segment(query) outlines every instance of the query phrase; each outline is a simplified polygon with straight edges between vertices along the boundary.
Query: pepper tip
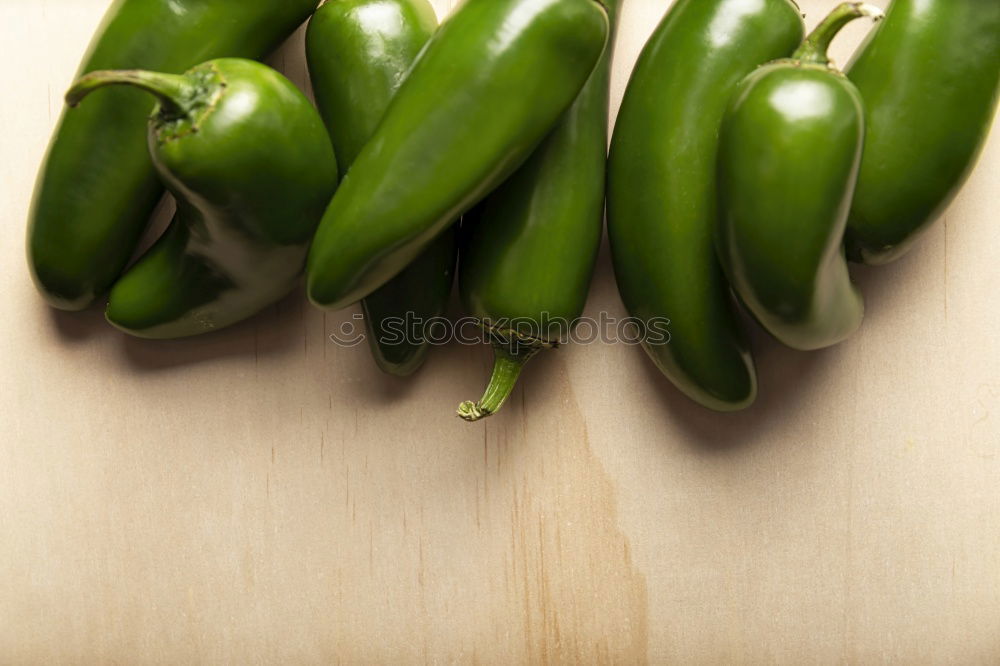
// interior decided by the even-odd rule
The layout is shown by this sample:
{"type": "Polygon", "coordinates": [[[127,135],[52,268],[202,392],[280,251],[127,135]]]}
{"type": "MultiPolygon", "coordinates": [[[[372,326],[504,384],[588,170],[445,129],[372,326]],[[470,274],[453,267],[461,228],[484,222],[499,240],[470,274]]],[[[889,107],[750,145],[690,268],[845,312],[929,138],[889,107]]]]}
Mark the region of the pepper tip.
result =
{"type": "Polygon", "coordinates": [[[885,17],[884,11],[879,7],[873,4],[865,2],[858,2],[856,5],[858,10],[862,15],[872,19],[875,23],[881,20],[885,17]]]}
{"type": "Polygon", "coordinates": [[[465,401],[460,404],[457,411],[457,415],[464,420],[468,422],[475,422],[491,415],[491,412],[482,408],[478,403],[471,401],[465,401]]]}

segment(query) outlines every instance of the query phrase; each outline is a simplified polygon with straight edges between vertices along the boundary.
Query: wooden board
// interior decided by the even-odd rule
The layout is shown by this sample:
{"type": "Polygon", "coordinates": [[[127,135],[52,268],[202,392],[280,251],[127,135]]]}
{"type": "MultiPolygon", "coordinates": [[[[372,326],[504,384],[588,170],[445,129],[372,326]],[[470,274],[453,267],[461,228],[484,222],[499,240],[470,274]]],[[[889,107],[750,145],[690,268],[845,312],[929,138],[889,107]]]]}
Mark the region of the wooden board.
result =
{"type": "MultiPolygon", "coordinates": [[[[509,407],[489,421],[471,426],[453,416],[459,401],[479,395],[490,358],[484,347],[446,346],[408,383],[378,374],[364,347],[342,349],[327,339],[354,311],[323,315],[296,294],[251,321],[200,340],[161,343],[130,340],[105,326],[100,311],[55,315],[35,295],[24,262],[23,232],[34,176],[73,72],[109,0],[0,0],[0,39],[8,62],[0,104],[0,303],[0,663],[708,663],[997,663],[1000,659],[1000,248],[996,209],[1000,187],[1000,134],[995,132],[978,169],[941,224],[906,259],[885,268],[856,271],[869,303],[864,329],[848,343],[818,354],[793,353],[756,334],[761,373],[760,403],[748,412],[723,417],[681,399],[635,346],[597,344],[564,348],[534,360],[509,407]]],[[[615,109],[640,47],[669,3],[664,0],[626,0],[614,78],[615,109]]],[[[606,249],[602,254],[587,312],[622,314],[606,249]]],[[[299,83],[306,80],[300,33],[272,61],[299,83]]],[[[836,47],[842,63],[869,27],[851,25],[836,47]]],[[[835,1],[804,0],[811,26],[835,1]]],[[[436,0],[442,15],[455,3],[436,0]]]]}

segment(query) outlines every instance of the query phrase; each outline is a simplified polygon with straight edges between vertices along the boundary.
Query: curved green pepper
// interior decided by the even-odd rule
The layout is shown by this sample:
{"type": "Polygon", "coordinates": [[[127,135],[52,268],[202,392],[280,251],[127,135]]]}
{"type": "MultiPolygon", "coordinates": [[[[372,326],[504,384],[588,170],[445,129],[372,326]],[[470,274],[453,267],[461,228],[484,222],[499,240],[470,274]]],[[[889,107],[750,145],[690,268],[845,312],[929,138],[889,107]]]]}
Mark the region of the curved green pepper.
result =
{"type": "MultiPolygon", "coordinates": [[[[464,217],[459,278],[460,294],[466,311],[476,318],[491,337],[495,362],[489,386],[479,402],[463,402],[457,411],[464,420],[475,421],[495,413],[512,392],[523,365],[540,350],[556,346],[583,312],[602,235],[607,147],[610,69],[613,46],[610,39],[602,58],[577,99],[548,136],[520,169],[464,217]]],[[[613,32],[617,0],[606,3],[613,32]]]]}
{"type": "MultiPolygon", "coordinates": [[[[434,32],[438,23],[432,6],[425,0],[341,0],[324,4],[311,18],[306,39],[307,59],[317,103],[330,134],[341,170],[345,173],[375,130],[392,98],[421,49],[434,32]]],[[[418,330],[405,331],[408,322],[413,328],[443,314],[452,288],[456,251],[455,233],[450,230],[443,234],[402,272],[365,298],[363,302],[368,341],[377,365],[385,372],[400,376],[409,375],[422,365],[429,347],[418,330]]]]}
{"type": "Polygon", "coordinates": [[[973,169],[993,121],[1000,91],[1000,3],[995,0],[893,0],[883,24],[873,33],[847,72],[864,99],[866,110],[866,141],[858,182],[848,222],[847,241],[849,258],[871,264],[884,264],[904,254],[953,200],[973,169]]]}
{"type": "MultiPolygon", "coordinates": [[[[29,266],[36,286],[52,307],[68,310],[82,310],[100,297],[123,270],[137,246],[163,190],[152,165],[146,143],[146,120],[153,105],[147,97],[133,90],[119,89],[104,93],[79,110],[61,116],[39,174],[28,224],[27,245],[29,266]]],[[[298,27],[318,5],[315,0],[120,0],[112,4],[83,61],[78,76],[95,70],[141,69],[180,73],[204,61],[223,56],[261,57],[267,53],[298,27]]]]}
{"type": "Polygon", "coordinates": [[[286,78],[263,64],[243,59],[220,59],[201,64],[183,75],[133,71],[91,72],[76,83],[66,97],[72,106],[98,87],[127,84],[154,94],[160,101],[147,127],[152,161],[167,188],[177,200],[177,214],[166,232],[112,287],[106,314],[109,323],[130,334],[150,338],[173,338],[209,332],[240,321],[286,295],[299,281],[311,237],[338,180],[333,148],[320,117],[307,98],[286,78]]]}
{"type": "Polygon", "coordinates": [[[597,0],[466,0],[435,33],[390,104],[375,133],[358,156],[326,212],[310,252],[307,271],[309,297],[318,307],[340,309],[370,294],[402,270],[463,212],[477,202],[520,166],[577,96],[599,59],[608,35],[608,14],[597,0]]]}
{"type": "Polygon", "coordinates": [[[737,321],[730,291],[717,262],[712,239],[716,211],[715,168],[718,129],[726,104],[739,81],[761,63],[790,54],[801,41],[805,30],[797,8],[788,0],[677,0],[643,49],[628,85],[612,140],[608,174],[608,229],[618,287],[627,310],[642,326],[643,347],[657,366],[685,395],[705,406],[719,411],[738,410],[752,403],[756,395],[756,374],[748,346],[737,321]],[[651,334],[654,321],[669,319],[669,339],[651,334]]]}
{"type": "Polygon", "coordinates": [[[791,59],[773,62],[753,72],[741,83],[722,121],[718,160],[719,217],[716,239],[720,261],[736,293],[765,329],[785,344],[800,350],[820,349],[842,341],[859,328],[864,312],[862,297],[850,280],[842,243],[863,146],[863,104],[855,87],[828,61],[827,50],[832,39],[845,24],[861,16],[881,16],[879,9],[859,2],[842,4],[816,28],[791,59]]]}

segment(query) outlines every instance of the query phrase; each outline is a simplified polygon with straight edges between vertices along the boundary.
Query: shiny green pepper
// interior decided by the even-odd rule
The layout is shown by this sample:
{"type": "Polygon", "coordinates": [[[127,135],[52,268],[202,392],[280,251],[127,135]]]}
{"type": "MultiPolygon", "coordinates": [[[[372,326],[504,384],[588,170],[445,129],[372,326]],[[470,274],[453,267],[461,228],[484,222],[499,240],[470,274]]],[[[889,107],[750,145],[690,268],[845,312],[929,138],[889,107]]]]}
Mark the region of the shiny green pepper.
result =
{"type": "Polygon", "coordinates": [[[719,126],[725,107],[739,81],[761,63],[790,54],[801,42],[805,30],[799,12],[789,0],[678,0],[664,17],[642,52],[628,84],[615,128],[608,165],[608,229],[619,292],[628,311],[642,326],[642,345],[655,364],[688,397],[709,408],[725,412],[750,406],[756,395],[756,374],[748,343],[739,326],[731,294],[716,257],[712,239],[716,213],[715,164],[719,126]],[[669,337],[657,333],[653,324],[669,320],[669,337]]]}
{"type": "MultiPolygon", "coordinates": [[[[557,345],[583,312],[602,235],[607,144],[610,67],[613,47],[610,41],[598,65],[572,107],[524,165],[464,218],[459,279],[460,293],[466,311],[475,317],[491,338],[495,360],[493,375],[481,400],[462,403],[457,413],[467,421],[476,421],[497,411],[509,396],[525,363],[539,351],[557,345]]],[[[613,30],[617,0],[608,0],[606,4],[613,30]]]]}
{"type": "MultiPolygon", "coordinates": [[[[28,225],[27,242],[28,262],[35,284],[51,306],[67,310],[82,310],[101,297],[123,270],[136,249],[163,190],[154,170],[146,143],[146,120],[153,105],[147,95],[123,88],[104,92],[81,109],[62,115],[38,177],[28,225]]],[[[225,56],[262,57],[300,26],[316,7],[316,0],[120,0],[112,4],[82,63],[79,75],[97,70],[140,69],[180,73],[206,60],[225,56]]]]}
{"type": "Polygon", "coordinates": [[[720,261],[736,293],[765,329],[786,345],[803,351],[837,344],[858,329],[863,316],[863,299],[850,280],[842,242],[861,157],[864,132],[862,99],[852,83],[831,65],[826,52],[834,36],[848,22],[862,16],[882,16],[878,8],[856,2],[842,4],[818,26],[791,58],[771,63],[753,72],[740,85],[722,121],[718,160],[718,189],[719,211],[716,239],[720,261]]]}
{"type": "MultiPolygon", "coordinates": [[[[391,100],[424,44],[429,40],[437,25],[434,10],[426,0],[340,0],[323,4],[310,21],[306,39],[307,60],[318,107],[330,134],[341,170],[346,172],[375,130],[391,100]]],[[[378,366],[385,372],[400,376],[410,375],[424,362],[429,346],[423,336],[423,325],[444,313],[451,292],[456,254],[455,228],[445,232],[405,269],[362,301],[369,345],[378,366]]]]}
{"type": "Polygon", "coordinates": [[[846,72],[863,97],[866,110],[866,143],[859,177],[848,223],[847,239],[849,258],[871,264],[884,264],[904,254],[950,204],[970,174],[987,137],[1000,97],[1000,3],[996,0],[893,0],[882,25],[874,32],[846,72]]]}
{"type": "Polygon", "coordinates": [[[594,68],[604,48],[608,32],[607,12],[597,0],[466,0],[435,33],[393,99],[373,136],[357,157],[326,212],[310,252],[307,271],[309,297],[318,307],[340,309],[366,296],[398,274],[463,213],[509,176],[531,153],[574,100],[594,68]]]}
{"type": "Polygon", "coordinates": [[[136,71],[102,71],[86,75],[68,92],[67,99],[73,107],[94,90],[111,85],[129,85],[153,94],[160,101],[148,123],[149,148],[159,176],[177,201],[177,212],[167,231],[112,287],[106,314],[109,323],[132,335],[151,338],[173,338],[209,332],[236,323],[283,297],[297,284],[303,270],[307,249],[325,206],[336,187],[337,169],[332,146],[320,117],[307,98],[286,78],[263,64],[241,59],[219,59],[202,64],[181,75],[136,71]]]}

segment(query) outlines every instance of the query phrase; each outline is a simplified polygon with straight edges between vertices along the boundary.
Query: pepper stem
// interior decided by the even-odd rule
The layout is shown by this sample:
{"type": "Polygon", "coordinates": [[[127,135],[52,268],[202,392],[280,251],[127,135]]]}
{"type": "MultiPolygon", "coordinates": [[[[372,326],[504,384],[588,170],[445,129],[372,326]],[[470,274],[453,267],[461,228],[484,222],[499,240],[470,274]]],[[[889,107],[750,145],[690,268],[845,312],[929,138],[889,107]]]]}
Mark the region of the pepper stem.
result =
{"type": "Polygon", "coordinates": [[[478,402],[466,401],[459,406],[457,413],[464,420],[474,422],[491,415],[499,410],[513,391],[525,363],[547,345],[539,341],[528,342],[515,339],[505,341],[497,340],[493,341],[494,365],[490,381],[482,397],[478,402]]]}
{"type": "Polygon", "coordinates": [[[139,88],[154,95],[158,100],[165,115],[172,117],[179,117],[187,114],[196,88],[185,76],[138,70],[101,70],[89,73],[77,80],[66,94],[65,98],[70,107],[75,107],[88,95],[95,90],[112,85],[127,85],[139,88]]]}
{"type": "Polygon", "coordinates": [[[881,20],[884,16],[882,10],[876,6],[863,2],[844,2],[836,7],[807,37],[791,58],[795,60],[822,65],[830,65],[830,59],[828,53],[831,43],[838,33],[848,24],[858,18],[869,17],[876,21],[881,20]]]}

